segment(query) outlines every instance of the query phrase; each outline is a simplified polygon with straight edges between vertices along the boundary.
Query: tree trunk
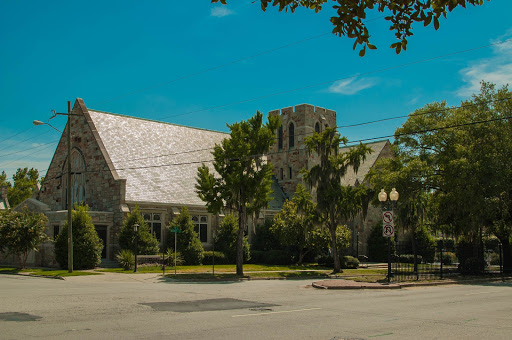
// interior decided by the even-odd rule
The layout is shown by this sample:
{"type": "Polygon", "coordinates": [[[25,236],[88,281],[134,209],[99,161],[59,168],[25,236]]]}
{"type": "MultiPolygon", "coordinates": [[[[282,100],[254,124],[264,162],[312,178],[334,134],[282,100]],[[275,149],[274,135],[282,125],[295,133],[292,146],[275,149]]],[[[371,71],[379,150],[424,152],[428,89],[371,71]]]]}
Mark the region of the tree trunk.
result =
{"type": "Polygon", "coordinates": [[[331,242],[332,240],[331,250],[333,255],[334,265],[333,272],[334,274],[342,272],[340,260],[337,248],[336,239],[336,228],[337,226],[335,222],[334,216],[332,210],[331,212],[329,229],[331,236],[331,242]]]}
{"type": "Polygon", "coordinates": [[[246,225],[246,209],[245,205],[240,205],[239,210],[238,222],[239,228],[237,238],[237,245],[236,268],[236,272],[237,276],[243,276],[243,251],[244,251],[243,247],[243,243],[244,233],[246,225]]]}

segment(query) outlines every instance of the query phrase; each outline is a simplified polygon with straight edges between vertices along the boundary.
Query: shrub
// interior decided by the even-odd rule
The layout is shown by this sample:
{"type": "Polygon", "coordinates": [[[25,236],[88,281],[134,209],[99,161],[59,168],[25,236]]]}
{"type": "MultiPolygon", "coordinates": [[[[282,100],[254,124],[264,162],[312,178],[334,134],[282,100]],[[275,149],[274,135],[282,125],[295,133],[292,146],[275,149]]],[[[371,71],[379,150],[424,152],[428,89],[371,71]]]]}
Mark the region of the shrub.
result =
{"type": "Polygon", "coordinates": [[[279,265],[289,265],[294,263],[293,254],[292,252],[285,250],[271,250],[267,251],[253,251],[251,254],[251,259],[250,263],[258,264],[279,265]]]}
{"type": "Polygon", "coordinates": [[[500,258],[499,254],[494,252],[490,252],[488,255],[489,264],[492,265],[500,265],[500,258]]]}
{"type": "Polygon", "coordinates": [[[124,270],[128,270],[134,267],[135,262],[135,258],[133,253],[129,250],[125,249],[123,249],[116,255],[116,259],[121,266],[124,270]]]}
{"type": "Polygon", "coordinates": [[[347,269],[357,269],[360,263],[359,260],[354,257],[350,256],[344,256],[342,260],[342,268],[347,269]]]}
{"type": "MultiPolygon", "coordinates": [[[[215,264],[230,264],[225,255],[225,254],[219,251],[215,251],[215,264]]],[[[213,264],[213,261],[214,255],[213,251],[205,251],[204,254],[203,264],[207,264],[209,265],[213,264]]]]}
{"type": "Polygon", "coordinates": [[[464,262],[459,263],[459,264],[458,268],[461,274],[468,275],[478,275],[483,273],[487,265],[486,263],[482,258],[478,257],[468,257],[470,258],[466,258],[464,262]]]}
{"type": "Polygon", "coordinates": [[[321,255],[317,256],[316,260],[319,266],[333,267],[334,265],[334,260],[332,256],[327,254],[328,255],[323,254],[325,255],[321,255]]]}
{"type": "Polygon", "coordinates": [[[128,214],[127,218],[124,220],[123,225],[119,234],[119,244],[121,248],[129,250],[133,253],[135,253],[135,232],[133,228],[134,223],[139,225],[137,233],[137,255],[154,255],[158,253],[159,249],[159,245],[158,241],[151,233],[148,225],[145,221],[138,207],[136,207],[132,212],[128,214]]]}
{"type": "MultiPolygon", "coordinates": [[[[176,227],[182,231],[177,237],[177,249],[183,257],[186,265],[200,265],[202,262],[204,249],[198,235],[194,229],[194,225],[191,220],[191,217],[187,208],[186,207],[182,207],[179,214],[172,224],[171,229],[176,227]]],[[[174,236],[169,235],[168,239],[170,245],[170,249],[174,250],[174,236]]]]}
{"type": "MultiPolygon", "coordinates": [[[[387,238],[382,236],[382,221],[379,221],[374,227],[372,231],[367,240],[368,247],[369,261],[380,262],[388,262],[388,243],[387,238]]],[[[392,242],[392,254],[394,251],[394,242],[392,242]]]]}
{"type": "MultiPolygon", "coordinates": [[[[219,251],[223,252],[230,264],[231,263],[236,263],[237,249],[238,221],[232,214],[227,215],[219,226],[216,232],[216,247],[219,251]]],[[[246,236],[243,240],[243,258],[244,262],[250,261],[250,247],[246,236]]]]}
{"type": "Polygon", "coordinates": [[[251,250],[255,250],[262,251],[272,250],[281,248],[280,242],[275,234],[271,231],[271,227],[273,223],[272,219],[268,219],[262,224],[257,225],[256,227],[254,236],[252,240],[251,246],[251,250]]]}
{"type": "Polygon", "coordinates": [[[430,263],[434,262],[436,248],[436,242],[429,232],[425,226],[421,226],[414,231],[414,236],[416,240],[416,244],[417,254],[422,256],[424,263],[430,263]]]}
{"type": "MultiPolygon", "coordinates": [[[[99,265],[101,261],[101,256],[103,245],[101,240],[98,235],[92,222],[92,219],[88,212],[90,207],[76,204],[72,212],[73,244],[73,267],[76,269],[91,269],[99,265]]],[[[55,252],[56,260],[62,268],[68,268],[68,227],[66,222],[56,239],[55,244],[55,252]]]]}
{"type": "MultiPolygon", "coordinates": [[[[414,254],[403,254],[399,256],[398,259],[400,263],[409,263],[413,264],[414,262],[414,254]]],[[[417,255],[416,258],[417,264],[423,263],[422,262],[423,258],[421,255],[417,255]]]]}
{"type": "Polygon", "coordinates": [[[445,265],[451,265],[457,262],[457,258],[454,252],[443,252],[443,254],[442,263],[445,265]]]}
{"type": "Polygon", "coordinates": [[[180,266],[184,264],[185,262],[183,257],[180,252],[176,252],[172,249],[168,249],[165,255],[167,257],[167,261],[165,263],[166,265],[173,266],[176,264],[176,266],[180,266]]]}

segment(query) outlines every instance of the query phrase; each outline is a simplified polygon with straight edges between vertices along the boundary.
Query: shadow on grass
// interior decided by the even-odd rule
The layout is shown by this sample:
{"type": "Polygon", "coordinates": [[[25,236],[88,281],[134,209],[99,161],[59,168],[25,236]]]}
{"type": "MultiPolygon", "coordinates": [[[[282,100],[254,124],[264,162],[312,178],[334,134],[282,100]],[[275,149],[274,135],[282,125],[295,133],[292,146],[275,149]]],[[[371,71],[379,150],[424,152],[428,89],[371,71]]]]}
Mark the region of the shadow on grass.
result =
{"type": "Polygon", "coordinates": [[[20,269],[11,267],[0,267],[0,274],[16,274],[20,272],[20,269]]]}

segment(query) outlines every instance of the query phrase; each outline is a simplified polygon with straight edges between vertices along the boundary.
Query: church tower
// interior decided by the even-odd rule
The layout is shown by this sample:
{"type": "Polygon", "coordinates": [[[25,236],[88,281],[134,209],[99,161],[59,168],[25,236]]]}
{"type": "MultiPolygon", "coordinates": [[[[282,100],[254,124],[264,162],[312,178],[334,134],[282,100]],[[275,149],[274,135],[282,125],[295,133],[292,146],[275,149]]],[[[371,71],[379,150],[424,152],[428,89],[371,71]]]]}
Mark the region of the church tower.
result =
{"type": "Polygon", "coordinates": [[[298,184],[302,182],[302,177],[299,172],[304,168],[310,169],[318,161],[314,155],[309,156],[304,141],[306,137],[312,136],[314,132],[321,132],[327,127],[336,127],[336,112],[322,108],[307,104],[301,104],[294,107],[289,107],[278,110],[269,111],[270,115],[281,116],[281,126],[276,133],[277,137],[277,141],[270,150],[267,158],[274,166],[274,174],[286,194],[291,198],[295,191],[298,184]]]}

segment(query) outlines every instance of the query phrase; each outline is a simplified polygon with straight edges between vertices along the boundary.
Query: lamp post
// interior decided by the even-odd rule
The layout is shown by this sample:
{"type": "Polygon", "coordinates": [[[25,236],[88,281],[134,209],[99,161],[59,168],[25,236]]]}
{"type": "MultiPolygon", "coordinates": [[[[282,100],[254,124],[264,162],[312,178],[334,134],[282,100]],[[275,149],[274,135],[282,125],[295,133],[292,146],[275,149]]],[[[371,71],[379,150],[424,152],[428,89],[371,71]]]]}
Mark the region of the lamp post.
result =
{"type": "Polygon", "coordinates": [[[133,226],[135,234],[135,256],[134,273],[138,272],[137,271],[137,262],[138,246],[138,232],[139,224],[134,224],[133,226]]]}
{"type": "Polygon", "coordinates": [[[378,193],[378,198],[381,203],[381,206],[383,214],[383,236],[388,238],[388,276],[387,274],[388,285],[392,276],[391,267],[391,238],[395,233],[393,213],[393,209],[396,209],[396,205],[399,197],[399,195],[395,188],[393,188],[389,196],[390,196],[388,201],[387,194],[383,188],[379,194],[378,193]]]}
{"type": "MultiPolygon", "coordinates": [[[[71,178],[71,115],[79,116],[79,114],[71,114],[71,102],[69,101],[67,102],[68,108],[68,113],[58,113],[54,111],[53,112],[54,115],[49,119],[52,119],[58,115],[64,115],[68,117],[67,124],[67,159],[68,163],[67,170],[68,175],[67,178],[67,208],[68,214],[67,218],[68,222],[68,272],[71,273],[73,272],[73,252],[72,211],[72,192],[71,185],[72,187],[71,178]]],[[[43,122],[38,120],[34,120],[33,123],[35,125],[47,125],[59,132],[60,131],[48,123],[43,122]]]]}

